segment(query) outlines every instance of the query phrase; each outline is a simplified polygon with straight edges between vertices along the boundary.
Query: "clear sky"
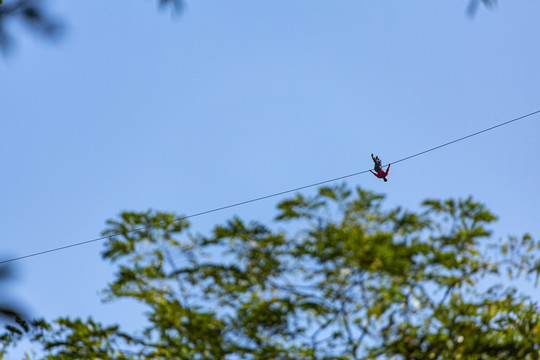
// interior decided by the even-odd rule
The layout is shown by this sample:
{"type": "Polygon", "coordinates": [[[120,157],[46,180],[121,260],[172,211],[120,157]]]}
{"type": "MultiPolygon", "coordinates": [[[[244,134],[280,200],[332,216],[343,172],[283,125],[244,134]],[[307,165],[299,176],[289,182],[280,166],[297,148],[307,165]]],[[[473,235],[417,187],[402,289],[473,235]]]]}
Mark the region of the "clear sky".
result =
{"type": "MultiPolygon", "coordinates": [[[[4,259],[99,237],[106,220],[125,210],[157,209],[189,214],[368,169],[373,165],[369,154],[376,153],[387,163],[540,109],[540,2],[531,0],[502,0],[494,11],[481,7],[473,20],[464,14],[468,1],[421,0],[397,1],[271,0],[187,1],[185,10],[178,19],[157,10],[156,2],[147,0],[48,1],[52,12],[67,21],[67,35],[54,46],[19,31],[17,50],[0,63],[0,257],[4,259]]],[[[474,196],[501,218],[493,228],[496,237],[527,232],[540,237],[540,116],[537,115],[396,165],[385,183],[368,174],[348,179],[349,186],[359,186],[387,194],[387,205],[416,209],[423,199],[474,196]]],[[[108,324],[119,322],[134,328],[141,320],[140,309],[125,303],[102,304],[99,292],[112,277],[113,268],[101,260],[102,242],[15,262],[17,281],[2,289],[0,297],[21,301],[32,315],[52,318],[63,315],[93,317],[108,324]]],[[[203,233],[231,216],[271,221],[279,197],[194,219],[194,230],[203,233]]]]}

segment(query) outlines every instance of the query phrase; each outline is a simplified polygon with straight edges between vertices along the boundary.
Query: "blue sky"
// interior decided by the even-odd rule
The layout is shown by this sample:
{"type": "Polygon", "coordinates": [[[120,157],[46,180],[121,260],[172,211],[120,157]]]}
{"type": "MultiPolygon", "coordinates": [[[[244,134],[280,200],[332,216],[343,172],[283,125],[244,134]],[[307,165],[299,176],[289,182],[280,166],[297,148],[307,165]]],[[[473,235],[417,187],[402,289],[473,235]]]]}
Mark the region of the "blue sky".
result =
{"type": "MultiPolygon", "coordinates": [[[[66,20],[68,30],[62,41],[53,46],[19,31],[17,51],[0,63],[0,203],[0,255],[6,259],[98,237],[107,220],[123,210],[161,209],[186,215],[371,168],[371,152],[389,162],[540,109],[539,1],[502,1],[494,11],[481,7],[474,20],[464,15],[468,1],[251,1],[186,1],[186,9],[178,19],[157,10],[156,2],[143,0],[87,1],[50,0],[51,11],[66,20]]],[[[349,179],[347,183],[387,194],[387,206],[401,205],[415,210],[425,198],[468,197],[484,202],[501,219],[493,228],[496,237],[527,232],[540,237],[540,116],[535,116],[393,166],[387,184],[368,174],[349,179]]],[[[112,277],[113,268],[101,260],[102,242],[16,262],[17,281],[2,290],[2,296],[20,300],[33,315],[51,318],[63,315],[87,317],[135,328],[141,320],[138,308],[125,303],[101,304],[99,292],[112,277]]],[[[194,230],[203,233],[231,216],[271,221],[278,197],[194,219],[194,230]]]]}

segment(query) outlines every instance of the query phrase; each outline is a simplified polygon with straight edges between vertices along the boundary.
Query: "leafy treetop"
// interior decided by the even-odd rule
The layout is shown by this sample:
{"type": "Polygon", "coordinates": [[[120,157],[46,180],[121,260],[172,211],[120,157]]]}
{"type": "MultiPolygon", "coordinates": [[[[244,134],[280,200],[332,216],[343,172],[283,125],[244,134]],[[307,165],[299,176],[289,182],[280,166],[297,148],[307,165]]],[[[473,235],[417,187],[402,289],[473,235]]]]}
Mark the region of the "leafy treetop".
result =
{"type": "MultiPolygon", "coordinates": [[[[105,289],[105,300],[129,298],[147,306],[145,325],[137,332],[126,333],[117,325],[103,325],[90,318],[86,320],[62,318],[49,322],[44,320],[34,321],[28,334],[33,341],[42,346],[42,359],[444,359],[540,359],[539,311],[537,303],[512,287],[512,280],[536,281],[540,272],[540,243],[528,235],[500,240],[491,238],[489,225],[497,219],[485,206],[472,200],[425,200],[419,213],[400,208],[384,209],[382,195],[358,188],[352,191],[344,186],[321,187],[313,198],[300,195],[279,203],[275,229],[259,222],[245,223],[237,217],[215,228],[208,236],[189,233],[189,223],[174,214],[159,212],[123,212],[118,219],[108,221],[104,235],[110,236],[102,256],[117,266],[115,278],[105,289]]],[[[24,335],[7,331],[2,337],[5,351],[24,335]]]]}

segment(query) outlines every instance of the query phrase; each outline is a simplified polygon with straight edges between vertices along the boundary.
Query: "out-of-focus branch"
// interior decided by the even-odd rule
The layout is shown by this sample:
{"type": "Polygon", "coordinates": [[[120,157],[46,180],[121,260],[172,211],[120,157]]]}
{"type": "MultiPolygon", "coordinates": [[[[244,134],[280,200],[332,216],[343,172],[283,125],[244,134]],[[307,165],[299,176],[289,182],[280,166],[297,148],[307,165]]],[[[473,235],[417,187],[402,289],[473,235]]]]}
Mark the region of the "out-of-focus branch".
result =
{"type": "MultiPolygon", "coordinates": [[[[7,301],[3,295],[0,299],[0,332],[4,330],[19,332],[27,331],[26,318],[25,310],[22,310],[20,305],[15,305],[7,301]]],[[[11,279],[13,276],[12,268],[6,265],[2,265],[0,268],[0,285],[2,285],[11,279]]],[[[0,333],[0,359],[2,358],[2,352],[5,345],[5,333],[0,333]]]]}
{"type": "Polygon", "coordinates": [[[467,15],[471,18],[475,16],[479,6],[481,2],[482,3],[488,8],[493,7],[497,5],[497,0],[470,0],[466,11],[467,15]]]}
{"type": "Polygon", "coordinates": [[[5,3],[0,6],[0,51],[6,53],[14,46],[14,38],[9,29],[12,23],[18,22],[25,26],[35,34],[49,40],[57,40],[61,34],[63,27],[61,22],[46,11],[42,2],[38,0],[16,0],[14,1],[5,3]]]}
{"type": "Polygon", "coordinates": [[[184,3],[183,0],[159,0],[159,7],[162,8],[168,8],[170,7],[174,13],[178,14],[182,11],[184,7],[184,3]]]}
{"type": "MultiPolygon", "coordinates": [[[[10,30],[13,23],[19,23],[27,27],[30,31],[44,39],[51,41],[58,40],[63,31],[64,27],[61,20],[50,14],[43,1],[39,0],[6,0],[5,4],[0,4],[0,52],[6,54],[12,49],[15,42],[15,37],[10,30]]],[[[178,14],[183,10],[184,4],[183,0],[158,0],[159,7],[163,9],[170,9],[173,13],[178,14]]]]}

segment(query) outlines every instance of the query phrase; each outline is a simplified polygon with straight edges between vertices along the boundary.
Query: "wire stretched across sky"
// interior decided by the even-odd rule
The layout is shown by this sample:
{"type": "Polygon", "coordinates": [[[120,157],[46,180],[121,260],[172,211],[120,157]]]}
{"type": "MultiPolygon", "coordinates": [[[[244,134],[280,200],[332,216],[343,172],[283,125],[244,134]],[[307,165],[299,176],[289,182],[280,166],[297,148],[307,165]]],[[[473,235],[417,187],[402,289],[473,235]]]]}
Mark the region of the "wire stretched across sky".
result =
{"type": "MultiPolygon", "coordinates": [[[[317,186],[356,176],[361,174],[368,173],[371,169],[361,171],[325,180],[310,184],[271,194],[223,206],[177,218],[176,221],[180,221],[186,219],[196,217],[223,210],[267,199],[317,186]]],[[[396,164],[441,148],[458,142],[475,136],[494,129],[523,119],[540,113],[540,110],[538,110],[527,114],[482,130],[420,152],[392,162],[390,164],[396,164]]],[[[4,260],[0,261],[0,265],[24,259],[62,250],[108,239],[121,234],[119,233],[92,239],[46,250],[4,260]]],[[[129,233],[145,230],[151,226],[146,226],[130,230],[129,233]]]]}

